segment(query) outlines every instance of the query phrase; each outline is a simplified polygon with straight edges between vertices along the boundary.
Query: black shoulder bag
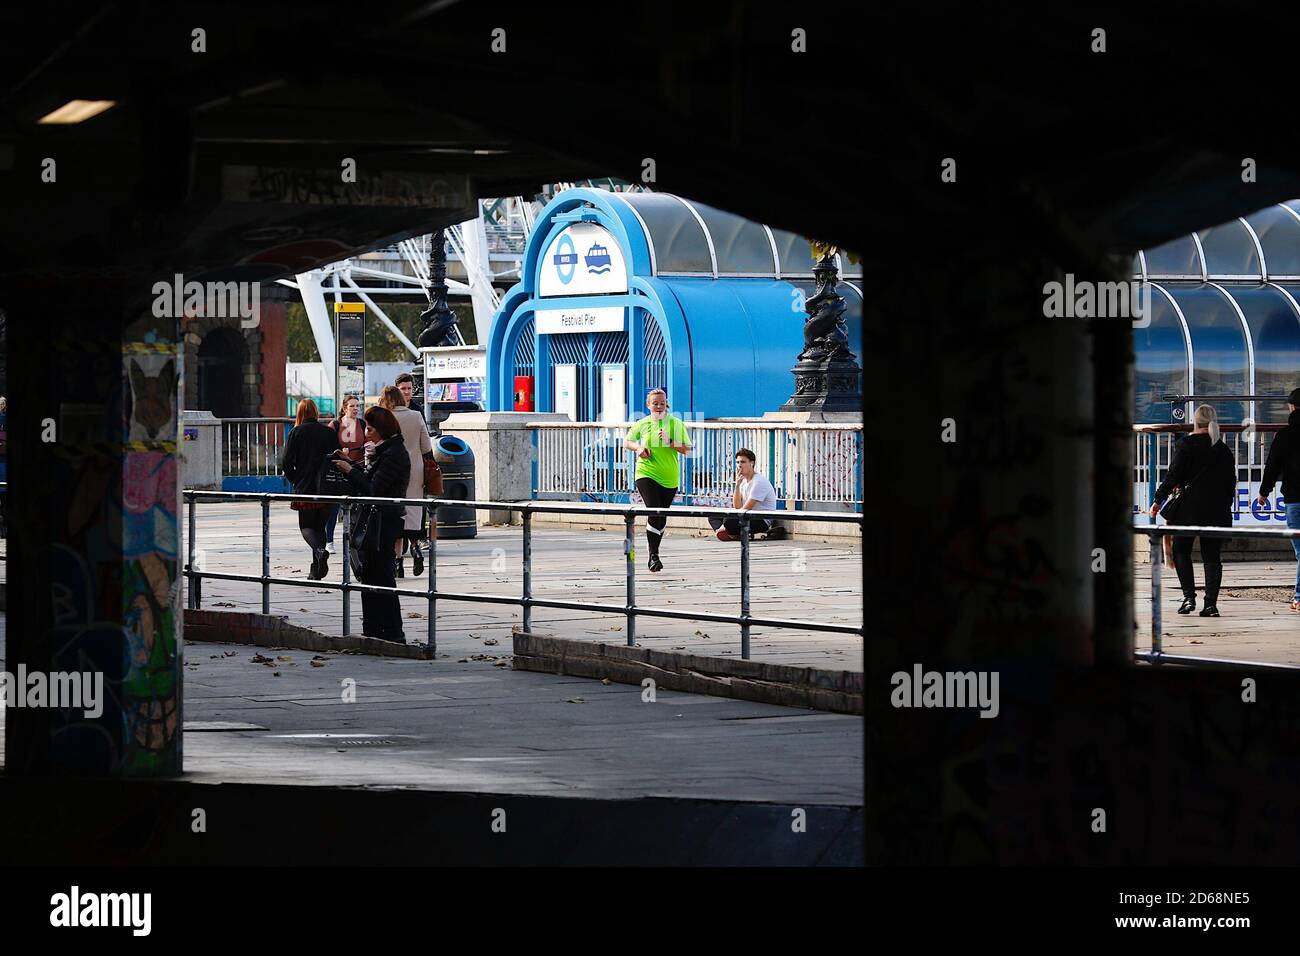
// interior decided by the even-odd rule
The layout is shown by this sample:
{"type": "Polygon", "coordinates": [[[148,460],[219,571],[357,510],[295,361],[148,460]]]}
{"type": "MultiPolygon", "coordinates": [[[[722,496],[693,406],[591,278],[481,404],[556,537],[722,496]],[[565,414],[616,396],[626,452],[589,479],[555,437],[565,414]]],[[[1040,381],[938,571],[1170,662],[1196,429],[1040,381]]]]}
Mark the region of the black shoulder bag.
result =
{"type": "Polygon", "coordinates": [[[1177,488],[1174,494],[1169,497],[1159,512],[1160,517],[1164,518],[1167,524],[1180,524],[1178,517],[1182,510],[1181,506],[1184,502],[1188,490],[1205,472],[1214,462],[1208,462],[1191,481],[1177,488]]]}

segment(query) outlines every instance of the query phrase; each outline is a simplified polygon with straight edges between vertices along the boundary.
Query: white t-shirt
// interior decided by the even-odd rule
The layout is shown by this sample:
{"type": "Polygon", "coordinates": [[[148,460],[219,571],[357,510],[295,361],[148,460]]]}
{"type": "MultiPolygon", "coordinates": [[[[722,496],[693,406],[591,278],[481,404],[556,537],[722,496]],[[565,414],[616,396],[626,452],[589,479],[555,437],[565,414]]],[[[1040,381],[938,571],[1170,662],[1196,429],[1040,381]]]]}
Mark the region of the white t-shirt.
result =
{"type": "Polygon", "coordinates": [[[766,511],[776,510],[777,502],[773,486],[767,478],[756,472],[750,480],[742,480],[739,484],[742,508],[752,499],[757,501],[754,510],[766,511]]]}

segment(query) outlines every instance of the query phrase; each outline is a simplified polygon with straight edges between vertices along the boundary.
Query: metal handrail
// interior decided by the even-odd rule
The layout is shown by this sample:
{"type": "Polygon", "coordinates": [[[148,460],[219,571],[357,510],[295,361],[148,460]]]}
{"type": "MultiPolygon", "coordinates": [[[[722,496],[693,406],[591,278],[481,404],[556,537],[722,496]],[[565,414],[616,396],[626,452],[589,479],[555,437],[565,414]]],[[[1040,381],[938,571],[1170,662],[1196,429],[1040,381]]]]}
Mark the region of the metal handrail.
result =
{"type": "MultiPolygon", "coordinates": [[[[750,629],[753,625],[864,636],[864,626],[838,625],[790,619],[754,617],[750,613],[750,522],[753,517],[788,517],[786,512],[704,507],[658,508],[537,502],[502,502],[437,498],[398,498],[188,490],[181,492],[188,503],[187,562],[183,571],[189,582],[187,607],[200,608],[202,579],[259,582],[262,586],[262,614],[270,614],[270,585],[319,588],[342,591],[343,635],[349,636],[352,591],[417,595],[423,593],[428,603],[427,657],[436,657],[436,609],[438,600],[509,604],[522,607],[522,628],[530,631],[532,607],[625,614],[627,646],[634,646],[637,615],[740,625],[742,659],[750,659],[750,629]],[[427,555],[428,588],[423,592],[356,583],[351,580],[350,551],[351,508],[362,503],[420,507],[427,513],[440,506],[522,513],[522,596],[443,592],[436,588],[437,538],[431,538],[427,555]],[[733,615],[638,607],[635,602],[635,520],[636,516],[740,517],[741,614],[733,615]],[[625,605],[539,599],[532,597],[531,566],[532,541],[531,516],[535,513],[567,513],[591,515],[623,515],[625,522],[626,601],[625,605]],[[270,506],[272,501],[306,501],[340,505],[343,517],[342,584],[270,576],[270,506]],[[196,504],[200,500],[260,502],[262,514],[262,572],[260,576],[213,572],[195,567],[196,543],[196,504]]],[[[856,513],[799,512],[799,520],[864,523],[864,515],[856,513]]]]}
{"type": "Polygon", "coordinates": [[[1162,663],[1197,664],[1228,669],[1264,669],[1290,671],[1300,670],[1300,666],[1295,665],[1182,655],[1165,655],[1162,645],[1161,581],[1163,562],[1162,537],[1169,535],[1183,535],[1214,538],[1300,538],[1300,529],[1256,528],[1188,525],[1143,525],[1134,523],[1134,532],[1147,534],[1150,538],[1151,550],[1151,593],[1152,599],[1151,652],[1136,651],[1134,657],[1157,665],[1162,663]]]}
{"type": "MultiPolygon", "coordinates": [[[[708,429],[725,430],[730,429],[832,431],[862,431],[864,426],[860,423],[795,422],[712,419],[706,420],[683,419],[683,424],[689,429],[708,429]]],[[[617,429],[630,427],[636,424],[635,420],[616,422],[535,421],[527,423],[529,428],[556,429],[603,428],[617,429]]]]}

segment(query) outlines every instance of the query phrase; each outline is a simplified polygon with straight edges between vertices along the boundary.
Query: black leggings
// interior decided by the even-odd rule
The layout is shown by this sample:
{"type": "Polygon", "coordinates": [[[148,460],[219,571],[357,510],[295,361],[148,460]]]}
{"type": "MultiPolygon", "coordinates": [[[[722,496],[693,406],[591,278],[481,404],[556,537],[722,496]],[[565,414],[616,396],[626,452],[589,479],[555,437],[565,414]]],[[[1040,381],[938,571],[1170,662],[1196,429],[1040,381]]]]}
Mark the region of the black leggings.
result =
{"type": "MultiPolygon", "coordinates": [[[[665,488],[651,478],[641,477],[636,479],[636,487],[641,496],[646,507],[657,508],[666,508],[671,506],[677,492],[677,487],[665,488]]],[[[647,519],[646,535],[651,555],[657,555],[667,519],[662,516],[652,516],[647,519]]]]}
{"type": "Polygon", "coordinates": [[[328,540],[325,533],[326,525],[331,509],[327,507],[298,511],[300,531],[304,539],[314,551],[318,550],[324,547],[328,540]]]}
{"type": "MultiPolygon", "coordinates": [[[[1216,606],[1222,575],[1222,563],[1220,553],[1223,539],[1202,537],[1200,541],[1202,558],[1205,566],[1205,605],[1216,606]]],[[[1185,598],[1194,599],[1196,591],[1193,569],[1192,552],[1194,536],[1174,535],[1172,547],[1173,558],[1179,582],[1185,598]]]]}

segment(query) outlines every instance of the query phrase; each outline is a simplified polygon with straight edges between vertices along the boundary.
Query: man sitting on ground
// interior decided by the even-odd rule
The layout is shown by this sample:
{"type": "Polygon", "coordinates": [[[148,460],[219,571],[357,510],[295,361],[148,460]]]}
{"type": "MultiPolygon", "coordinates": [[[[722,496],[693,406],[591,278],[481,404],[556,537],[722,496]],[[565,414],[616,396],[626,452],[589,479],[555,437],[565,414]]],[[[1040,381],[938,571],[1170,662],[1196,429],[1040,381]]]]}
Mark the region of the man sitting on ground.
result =
{"type": "MultiPolygon", "coordinates": [[[[775,491],[769,480],[755,470],[755,453],[745,447],[736,452],[738,476],[733,496],[733,508],[748,510],[775,511],[777,506],[775,491]]],[[[730,517],[725,519],[709,518],[709,522],[719,540],[724,541],[738,540],[741,535],[741,523],[739,517],[730,517]]],[[[749,525],[751,539],[757,533],[768,532],[767,539],[782,539],[786,537],[785,529],[776,524],[772,519],[750,518],[749,525]]]]}

